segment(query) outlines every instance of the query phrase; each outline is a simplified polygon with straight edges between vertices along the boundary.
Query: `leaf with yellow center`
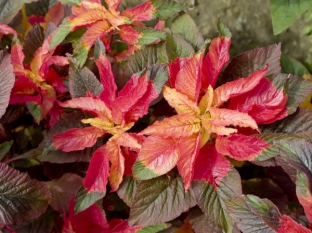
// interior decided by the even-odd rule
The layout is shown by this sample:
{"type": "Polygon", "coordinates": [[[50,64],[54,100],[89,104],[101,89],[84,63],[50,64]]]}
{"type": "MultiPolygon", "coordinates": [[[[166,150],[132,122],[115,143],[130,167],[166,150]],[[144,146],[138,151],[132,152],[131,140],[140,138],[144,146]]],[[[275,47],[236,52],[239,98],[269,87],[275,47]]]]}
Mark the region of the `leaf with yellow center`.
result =
{"type": "Polygon", "coordinates": [[[213,100],[213,89],[210,84],[205,94],[202,98],[199,104],[200,113],[201,115],[205,114],[208,110],[209,107],[211,107],[213,100]]]}
{"type": "Polygon", "coordinates": [[[114,127],[114,123],[110,121],[105,120],[100,118],[91,118],[87,119],[84,119],[80,121],[85,124],[89,124],[97,128],[106,130],[107,131],[108,131],[114,127]]]}
{"type": "Polygon", "coordinates": [[[178,114],[182,114],[187,113],[194,115],[199,115],[199,110],[195,102],[191,100],[185,95],[177,91],[175,90],[177,89],[166,87],[168,86],[164,86],[163,91],[164,98],[166,99],[170,106],[174,108],[177,112],[178,114]]]}

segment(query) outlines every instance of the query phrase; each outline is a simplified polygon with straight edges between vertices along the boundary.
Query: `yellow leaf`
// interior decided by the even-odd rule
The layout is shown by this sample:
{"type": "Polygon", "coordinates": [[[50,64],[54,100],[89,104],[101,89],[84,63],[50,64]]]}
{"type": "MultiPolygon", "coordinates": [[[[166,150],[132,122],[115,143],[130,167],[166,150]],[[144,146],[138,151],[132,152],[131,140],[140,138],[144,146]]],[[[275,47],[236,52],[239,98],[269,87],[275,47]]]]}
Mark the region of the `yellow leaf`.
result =
{"type": "Polygon", "coordinates": [[[205,94],[202,98],[199,104],[200,113],[201,115],[206,113],[207,112],[209,107],[211,107],[213,99],[213,89],[209,84],[209,86],[206,93],[205,94]]]}

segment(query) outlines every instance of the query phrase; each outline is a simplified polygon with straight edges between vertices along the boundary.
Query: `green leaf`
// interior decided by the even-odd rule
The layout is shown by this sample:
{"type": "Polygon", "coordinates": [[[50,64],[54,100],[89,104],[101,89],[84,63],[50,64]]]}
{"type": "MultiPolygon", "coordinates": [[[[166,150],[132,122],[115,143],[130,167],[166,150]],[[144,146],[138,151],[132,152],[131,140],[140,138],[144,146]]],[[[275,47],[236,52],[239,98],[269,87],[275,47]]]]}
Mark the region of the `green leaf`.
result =
{"type": "Polygon", "coordinates": [[[220,225],[225,232],[230,233],[233,231],[234,223],[230,216],[229,216],[225,206],[225,202],[237,196],[242,194],[241,180],[239,175],[237,171],[233,169],[234,170],[229,171],[228,175],[222,179],[217,190],[211,185],[202,181],[198,181],[194,182],[193,190],[194,190],[196,200],[198,205],[205,214],[207,216],[220,225]]]}
{"type": "Polygon", "coordinates": [[[270,0],[271,13],[272,19],[273,29],[274,35],[276,35],[280,33],[286,29],[295,22],[295,21],[299,16],[312,7],[312,1],[310,0],[286,0],[288,1],[282,0],[270,0]]]}
{"type": "Polygon", "coordinates": [[[264,133],[281,133],[286,134],[297,133],[303,131],[311,130],[312,128],[312,116],[311,111],[304,109],[299,108],[295,113],[287,117],[272,124],[261,127],[261,131],[264,133]]]}
{"type": "Polygon", "coordinates": [[[105,196],[105,193],[95,192],[87,193],[83,186],[79,189],[75,201],[74,209],[75,213],[76,214],[87,209],[88,208],[96,202],[101,199],[105,196]]]}
{"type": "Polygon", "coordinates": [[[161,20],[165,20],[171,17],[177,13],[187,8],[187,5],[182,3],[174,2],[176,1],[158,0],[151,0],[152,5],[156,8],[156,12],[153,13],[153,16],[161,20]]]}
{"type": "Polygon", "coordinates": [[[286,105],[288,109],[287,113],[290,115],[291,114],[295,112],[302,101],[304,101],[311,92],[312,88],[312,81],[307,79],[290,74],[276,74],[278,75],[273,75],[269,78],[274,82],[274,85],[279,89],[283,87],[285,92],[288,96],[288,100],[286,105]]]}
{"type": "Polygon", "coordinates": [[[46,209],[51,198],[51,195],[46,186],[42,183],[36,180],[31,179],[26,173],[22,173],[9,167],[9,166],[0,162],[0,206],[2,214],[0,216],[0,224],[5,225],[20,224],[27,220],[34,219],[40,216],[46,209]]]}
{"type": "Polygon", "coordinates": [[[154,179],[140,182],[137,188],[137,190],[130,213],[129,222],[132,225],[137,225],[146,226],[153,225],[169,221],[179,216],[183,212],[187,210],[195,205],[195,200],[194,195],[192,190],[185,192],[182,179],[179,177],[169,180],[169,177],[162,176],[154,179]]]}
{"type": "Polygon", "coordinates": [[[26,102],[27,109],[28,109],[30,113],[34,118],[36,122],[40,122],[41,120],[41,114],[42,114],[41,110],[41,106],[39,105],[35,102],[26,102]]]}
{"type": "Polygon", "coordinates": [[[151,226],[144,227],[141,229],[135,232],[138,233],[154,233],[159,232],[163,230],[168,228],[169,226],[169,224],[164,223],[160,224],[151,226]]]}
{"type": "Polygon", "coordinates": [[[201,34],[200,33],[198,28],[192,17],[187,14],[183,12],[178,15],[172,22],[170,27],[172,32],[173,33],[179,36],[192,45],[196,52],[197,52],[201,49],[204,44],[204,40],[201,34]]]}
{"type": "Polygon", "coordinates": [[[309,74],[309,71],[302,63],[295,59],[291,57],[286,56],[282,56],[281,58],[281,62],[282,72],[287,74],[290,73],[296,75],[300,77],[302,77],[306,74],[309,74]]]}
{"type": "Polygon", "coordinates": [[[68,18],[66,18],[62,21],[61,25],[59,25],[50,43],[50,49],[52,49],[63,42],[63,41],[66,37],[71,31],[71,29],[68,18]]]}
{"type": "Polygon", "coordinates": [[[63,4],[72,5],[76,5],[80,4],[83,0],[57,0],[63,4]]]}
{"type": "Polygon", "coordinates": [[[94,152],[97,148],[103,144],[102,138],[98,140],[95,146],[78,151],[69,152],[67,153],[59,150],[55,150],[55,148],[51,148],[52,141],[52,137],[58,133],[62,133],[72,128],[81,128],[86,126],[80,121],[91,116],[84,113],[78,112],[74,112],[64,116],[59,120],[55,124],[50,130],[42,142],[40,143],[39,148],[43,153],[39,155],[38,160],[42,162],[59,163],[83,162],[89,162],[94,152]]]}
{"type": "Polygon", "coordinates": [[[142,33],[140,37],[136,43],[136,44],[141,45],[147,45],[152,43],[159,39],[163,40],[167,37],[166,36],[165,32],[158,30],[145,27],[147,28],[134,28],[137,32],[142,33]]]}
{"type": "Polygon", "coordinates": [[[10,141],[4,142],[0,144],[0,162],[6,154],[10,151],[11,146],[12,146],[14,141],[12,140],[10,141]]]}
{"type": "Polygon", "coordinates": [[[100,82],[96,77],[92,71],[91,71],[86,67],[83,68],[79,70],[75,68],[71,67],[69,71],[69,91],[71,95],[72,98],[82,97],[86,97],[87,93],[92,94],[97,96],[102,92],[103,88],[102,84],[100,82]]]}
{"type": "Polygon", "coordinates": [[[195,51],[192,46],[192,45],[187,42],[182,38],[173,34],[168,33],[167,35],[166,46],[167,58],[168,56],[169,61],[172,61],[179,57],[180,58],[184,58],[192,56],[195,52],[195,51]]]}
{"type": "Polygon", "coordinates": [[[17,13],[18,13],[25,3],[29,3],[39,1],[37,0],[20,0],[16,1],[4,0],[0,0],[0,22],[1,22],[5,24],[9,24],[13,19],[17,13]]]}
{"type": "Polygon", "coordinates": [[[226,27],[222,22],[220,18],[218,20],[217,27],[220,34],[220,35],[228,38],[232,37],[232,35],[229,29],[229,28],[226,27]]]}
{"type": "Polygon", "coordinates": [[[133,177],[132,176],[128,176],[124,178],[117,191],[118,196],[130,207],[132,206],[134,197],[135,197],[136,192],[138,184],[138,181],[133,179],[133,177]]]}
{"type": "Polygon", "coordinates": [[[280,62],[281,52],[281,44],[276,44],[265,47],[259,48],[249,51],[243,53],[233,58],[224,71],[221,77],[222,83],[224,83],[228,81],[235,80],[242,77],[247,77],[255,71],[259,69],[263,69],[267,63],[268,65],[268,72],[265,74],[268,75],[277,74],[281,72],[280,62]]]}
{"type": "Polygon", "coordinates": [[[247,233],[264,233],[262,232],[271,233],[275,233],[279,226],[279,219],[281,215],[277,207],[270,201],[266,199],[260,199],[259,197],[251,195],[241,195],[231,200],[226,202],[226,206],[229,214],[235,221],[238,227],[242,232],[247,233]]]}
{"type": "Polygon", "coordinates": [[[155,88],[157,89],[158,93],[161,93],[163,87],[167,81],[169,77],[169,74],[167,69],[167,65],[163,64],[157,64],[150,66],[148,69],[148,76],[151,81],[152,79],[152,83],[153,83],[155,88]]]}
{"type": "Polygon", "coordinates": [[[53,209],[61,213],[64,213],[68,211],[68,209],[69,203],[71,199],[77,192],[82,184],[82,182],[83,178],[73,173],[65,173],[61,178],[52,180],[53,181],[46,182],[46,184],[52,194],[53,198],[50,204],[53,209]]]}

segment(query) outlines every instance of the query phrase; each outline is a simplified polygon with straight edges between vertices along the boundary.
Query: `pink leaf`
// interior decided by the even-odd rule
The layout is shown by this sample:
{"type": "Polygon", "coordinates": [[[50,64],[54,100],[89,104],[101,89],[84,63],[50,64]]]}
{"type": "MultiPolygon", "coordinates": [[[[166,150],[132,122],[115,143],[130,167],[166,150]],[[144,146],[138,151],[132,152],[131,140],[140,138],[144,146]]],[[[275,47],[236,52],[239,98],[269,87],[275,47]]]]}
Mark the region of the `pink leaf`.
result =
{"type": "MultiPolygon", "coordinates": [[[[121,2],[121,0],[105,0],[106,3],[109,9],[117,10],[121,2]]],[[[101,4],[101,3],[102,2],[98,3],[101,4]]]]}
{"type": "Polygon", "coordinates": [[[17,43],[16,43],[12,46],[11,51],[11,63],[12,63],[15,75],[18,76],[25,75],[25,71],[23,63],[24,57],[25,57],[23,52],[22,49],[23,49],[21,45],[17,43]]]}
{"type": "Polygon", "coordinates": [[[86,176],[83,182],[84,186],[88,193],[93,192],[97,192],[106,193],[106,186],[108,182],[109,172],[109,164],[108,151],[106,145],[103,145],[103,146],[97,149],[94,153],[91,159],[86,176]]]}
{"type": "Polygon", "coordinates": [[[259,84],[255,88],[255,89],[236,97],[232,98],[230,103],[229,108],[237,110],[241,112],[247,113],[255,119],[258,124],[266,124],[271,123],[287,116],[287,109],[286,105],[287,101],[287,95],[284,95],[283,90],[278,91],[275,87],[274,84],[265,78],[260,80],[259,84]]]}
{"type": "Polygon", "coordinates": [[[195,161],[198,155],[200,147],[200,144],[201,138],[199,133],[192,135],[188,137],[182,138],[180,140],[179,147],[180,153],[180,157],[177,163],[177,167],[180,174],[184,183],[185,190],[188,190],[191,184],[191,182],[193,178],[195,161]]]}
{"type": "Polygon", "coordinates": [[[202,70],[203,75],[202,78],[202,90],[206,90],[210,84],[213,88],[214,87],[219,75],[223,68],[229,60],[230,56],[228,51],[230,47],[231,43],[231,38],[222,37],[218,37],[214,39],[213,39],[210,45],[209,50],[209,51],[203,61],[202,70]]]}
{"type": "Polygon", "coordinates": [[[246,78],[242,78],[229,82],[226,83],[219,87],[215,89],[214,94],[214,96],[213,105],[218,106],[222,105],[225,102],[231,98],[238,96],[247,92],[255,88],[266,73],[268,69],[268,65],[264,69],[256,71],[246,78]]]}
{"type": "Polygon", "coordinates": [[[74,128],[57,135],[53,136],[53,141],[52,146],[65,152],[68,152],[76,150],[81,150],[87,147],[92,147],[96,142],[98,137],[102,137],[105,133],[106,132],[102,130],[94,127],[87,127],[85,128],[74,128]]]}
{"type": "Polygon", "coordinates": [[[264,141],[264,140],[257,137],[241,135],[239,134],[235,134],[225,137],[218,137],[216,141],[216,147],[217,151],[223,155],[227,155],[236,160],[241,161],[247,160],[250,161],[254,160],[256,157],[260,155],[263,150],[270,147],[271,146],[264,141]]]}
{"type": "Polygon", "coordinates": [[[203,179],[207,182],[208,182],[212,185],[217,189],[218,185],[221,181],[223,177],[227,176],[229,170],[230,171],[231,169],[230,162],[221,155],[216,149],[214,145],[206,144],[205,146],[200,149],[199,154],[195,162],[194,169],[194,175],[193,180],[199,180],[203,179]]]}
{"type": "Polygon", "coordinates": [[[0,22],[0,36],[1,38],[1,34],[8,35],[8,34],[12,34],[16,36],[17,36],[17,32],[12,28],[9,26],[5,24],[0,22]]]}
{"type": "Polygon", "coordinates": [[[304,227],[300,224],[299,224],[293,220],[293,219],[286,215],[283,215],[281,219],[280,217],[280,222],[279,227],[277,231],[277,233],[311,233],[312,231],[304,227]]]}
{"type": "Polygon", "coordinates": [[[153,15],[152,14],[157,11],[156,10],[150,1],[148,1],[144,3],[133,8],[124,10],[121,15],[126,17],[134,21],[147,21],[152,19],[153,17],[153,15]]]}

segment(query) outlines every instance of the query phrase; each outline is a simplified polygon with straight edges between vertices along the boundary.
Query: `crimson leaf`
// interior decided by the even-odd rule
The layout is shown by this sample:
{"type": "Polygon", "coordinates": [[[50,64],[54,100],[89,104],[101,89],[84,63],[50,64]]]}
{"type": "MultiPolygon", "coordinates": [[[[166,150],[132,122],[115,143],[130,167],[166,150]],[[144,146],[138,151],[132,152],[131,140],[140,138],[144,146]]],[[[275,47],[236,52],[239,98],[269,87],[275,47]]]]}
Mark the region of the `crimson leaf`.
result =
{"type": "Polygon", "coordinates": [[[46,186],[42,183],[38,181],[31,179],[26,173],[22,173],[9,167],[9,166],[0,162],[0,199],[1,201],[0,206],[2,213],[0,216],[0,224],[6,225],[9,224],[20,224],[25,221],[39,217],[46,209],[51,198],[51,195],[46,186]]]}
{"type": "Polygon", "coordinates": [[[169,221],[179,216],[183,212],[187,210],[191,207],[195,205],[195,200],[194,195],[192,190],[185,192],[182,179],[179,177],[171,180],[170,181],[168,177],[163,176],[147,181],[143,181],[138,184],[137,190],[130,213],[129,221],[130,225],[139,225],[144,226],[153,225],[169,221]]]}

